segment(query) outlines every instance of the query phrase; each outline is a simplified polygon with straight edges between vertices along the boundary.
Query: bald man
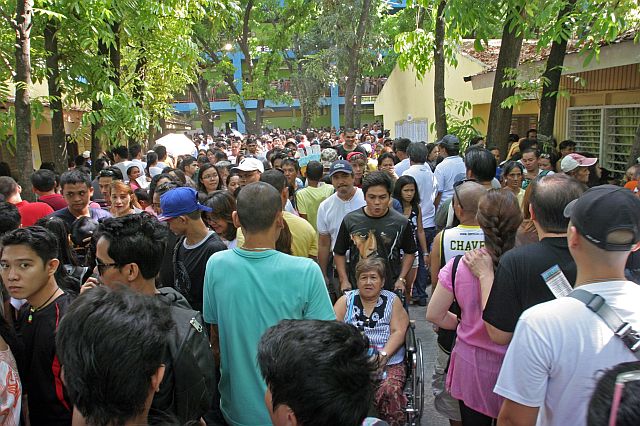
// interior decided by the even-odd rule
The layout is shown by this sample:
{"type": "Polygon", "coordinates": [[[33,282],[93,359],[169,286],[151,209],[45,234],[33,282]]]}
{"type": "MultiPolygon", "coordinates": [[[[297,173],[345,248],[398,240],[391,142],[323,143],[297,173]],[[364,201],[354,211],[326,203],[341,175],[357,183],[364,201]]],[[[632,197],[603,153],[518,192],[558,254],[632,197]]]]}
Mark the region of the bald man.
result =
{"type": "MultiPolygon", "coordinates": [[[[430,260],[430,266],[432,290],[435,290],[439,271],[450,260],[459,255],[463,255],[468,251],[484,246],[484,234],[477,221],[476,216],[479,200],[487,191],[486,187],[477,182],[465,180],[460,183],[456,183],[453,188],[454,192],[452,200],[454,213],[460,222],[458,226],[442,230],[436,236],[433,243],[430,260]]],[[[438,352],[432,384],[434,392],[434,405],[438,412],[453,421],[461,421],[458,401],[451,397],[444,387],[446,375],[445,369],[448,364],[449,353],[445,352],[442,348],[448,346],[447,342],[451,342],[455,335],[453,331],[440,329],[438,333],[438,352]]]]}

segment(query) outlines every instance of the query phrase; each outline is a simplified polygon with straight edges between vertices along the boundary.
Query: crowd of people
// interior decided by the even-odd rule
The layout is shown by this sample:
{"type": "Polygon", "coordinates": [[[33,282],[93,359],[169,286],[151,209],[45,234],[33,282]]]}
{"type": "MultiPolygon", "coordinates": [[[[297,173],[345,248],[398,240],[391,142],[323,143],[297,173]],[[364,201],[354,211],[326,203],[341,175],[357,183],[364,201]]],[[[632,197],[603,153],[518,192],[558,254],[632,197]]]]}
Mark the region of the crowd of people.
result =
{"type": "Polygon", "coordinates": [[[379,123],[359,129],[300,131],[273,129],[261,135],[202,135],[194,137],[193,154],[172,157],[163,144],[144,152],[140,145],[118,146],[94,159],[84,152],[62,174],[46,163],[30,176],[37,202],[22,200],[22,187],[10,176],[0,176],[0,270],[3,300],[0,321],[0,425],[84,425],[183,424],[232,425],[405,425],[405,344],[410,304],[424,307],[438,339],[433,380],[434,408],[454,425],[628,425],[640,423],[640,286],[640,164],[630,167],[624,181],[614,185],[593,156],[575,152],[576,143],[565,140],[553,149],[539,145],[533,128],[521,139],[514,135],[506,157],[479,137],[463,143],[453,134],[433,143],[389,138],[379,123]]]}

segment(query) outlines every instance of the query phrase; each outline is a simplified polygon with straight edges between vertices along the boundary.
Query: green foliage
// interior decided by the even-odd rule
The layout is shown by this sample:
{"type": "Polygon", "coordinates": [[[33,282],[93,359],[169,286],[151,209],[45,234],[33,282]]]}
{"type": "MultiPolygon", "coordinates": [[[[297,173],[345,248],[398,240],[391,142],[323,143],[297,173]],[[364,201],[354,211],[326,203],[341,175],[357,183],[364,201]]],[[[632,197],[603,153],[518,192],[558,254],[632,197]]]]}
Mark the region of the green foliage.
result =
{"type": "MultiPolygon", "coordinates": [[[[461,153],[468,147],[469,142],[472,137],[481,135],[476,127],[484,122],[482,118],[477,116],[469,118],[465,118],[472,112],[473,104],[469,101],[458,101],[448,98],[445,101],[446,116],[448,133],[456,135],[461,140],[461,153]]],[[[436,123],[433,122],[429,125],[431,134],[436,132],[436,123]]]]}

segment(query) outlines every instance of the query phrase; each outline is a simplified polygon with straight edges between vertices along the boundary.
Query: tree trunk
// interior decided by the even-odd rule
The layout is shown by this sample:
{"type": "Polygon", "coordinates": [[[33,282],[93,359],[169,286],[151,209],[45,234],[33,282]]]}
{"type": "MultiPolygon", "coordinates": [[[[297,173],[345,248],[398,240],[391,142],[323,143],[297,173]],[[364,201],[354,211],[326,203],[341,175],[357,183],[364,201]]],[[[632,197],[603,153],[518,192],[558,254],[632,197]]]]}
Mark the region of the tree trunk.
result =
{"type": "Polygon", "coordinates": [[[64,122],[62,98],[62,90],[60,84],[59,51],[58,52],[57,34],[58,28],[54,21],[49,20],[46,25],[44,31],[44,41],[46,53],[47,80],[49,97],[50,109],[52,113],[52,126],[53,158],[56,171],[60,173],[64,172],[67,168],[67,153],[66,134],[64,126],[64,122]]]}
{"type": "Polygon", "coordinates": [[[211,110],[207,92],[208,82],[199,72],[197,78],[197,82],[188,85],[190,91],[192,95],[198,111],[201,121],[201,127],[204,133],[210,135],[214,135],[214,127],[213,114],[211,110]]]}
{"type": "Polygon", "coordinates": [[[515,94],[515,87],[503,87],[503,81],[505,78],[505,70],[508,68],[517,68],[522,45],[523,35],[517,25],[510,31],[510,27],[514,19],[519,19],[516,17],[509,17],[504,26],[500,51],[496,70],[489,116],[487,140],[489,146],[498,146],[503,156],[506,156],[508,148],[508,136],[510,132],[512,116],[512,108],[502,108],[501,103],[506,99],[515,94]]]}
{"type": "Polygon", "coordinates": [[[14,172],[14,176],[19,185],[23,188],[22,194],[23,198],[30,200],[34,199],[31,187],[30,177],[33,172],[33,164],[31,138],[31,124],[32,120],[31,113],[29,85],[31,80],[30,45],[30,33],[32,26],[33,4],[32,0],[18,0],[16,11],[16,42],[15,46],[16,72],[14,80],[16,85],[15,93],[16,147],[15,151],[17,168],[14,172]]]}
{"type": "Polygon", "coordinates": [[[360,79],[356,84],[355,94],[354,123],[354,128],[360,128],[361,126],[362,99],[362,94],[363,88],[360,79]]]}
{"type": "Polygon", "coordinates": [[[446,99],[445,94],[445,66],[444,47],[445,29],[444,10],[446,6],[446,0],[442,0],[438,5],[435,27],[434,69],[434,101],[435,113],[436,135],[438,140],[442,139],[447,133],[447,127],[446,108],[445,103],[446,99]]]}
{"type": "MultiPolygon", "coordinates": [[[[541,98],[539,121],[537,130],[538,132],[538,140],[545,144],[551,141],[553,135],[557,98],[562,72],[562,67],[567,47],[567,40],[563,38],[559,41],[553,41],[543,77],[543,80],[549,80],[543,86],[541,98]]],[[[564,20],[565,16],[571,13],[577,0],[570,0],[563,10],[559,12],[558,21],[564,20]]]]}
{"type": "Polygon", "coordinates": [[[345,89],[345,104],[344,108],[345,122],[345,128],[354,128],[354,100],[356,85],[361,75],[360,59],[361,53],[360,51],[366,35],[367,34],[368,20],[371,13],[371,0],[363,0],[359,18],[357,26],[354,45],[347,48],[348,59],[347,78],[345,89]]]}
{"type": "Polygon", "coordinates": [[[634,139],[633,143],[631,147],[630,154],[627,164],[627,168],[628,168],[638,163],[638,158],[640,158],[640,126],[639,124],[636,130],[634,139]]]}

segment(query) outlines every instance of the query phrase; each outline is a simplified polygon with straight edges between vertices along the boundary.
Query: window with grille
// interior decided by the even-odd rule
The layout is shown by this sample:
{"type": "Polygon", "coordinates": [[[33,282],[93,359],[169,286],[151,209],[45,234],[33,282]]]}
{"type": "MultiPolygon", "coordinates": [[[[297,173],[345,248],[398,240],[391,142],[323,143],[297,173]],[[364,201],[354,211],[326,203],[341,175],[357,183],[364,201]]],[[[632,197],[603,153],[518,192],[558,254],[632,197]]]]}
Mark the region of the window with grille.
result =
{"type": "Polygon", "coordinates": [[[568,116],[568,138],[576,142],[576,151],[589,153],[598,156],[601,166],[613,172],[616,178],[620,178],[625,172],[637,128],[640,124],[640,106],[611,106],[592,108],[570,108],[568,116]]]}

